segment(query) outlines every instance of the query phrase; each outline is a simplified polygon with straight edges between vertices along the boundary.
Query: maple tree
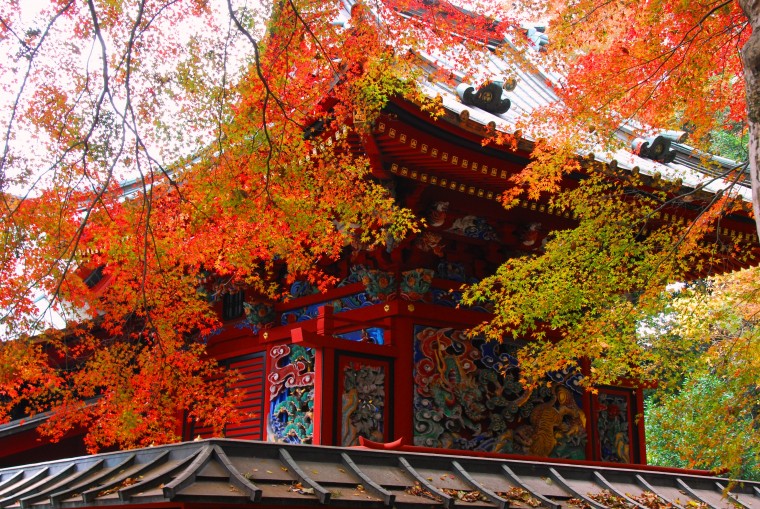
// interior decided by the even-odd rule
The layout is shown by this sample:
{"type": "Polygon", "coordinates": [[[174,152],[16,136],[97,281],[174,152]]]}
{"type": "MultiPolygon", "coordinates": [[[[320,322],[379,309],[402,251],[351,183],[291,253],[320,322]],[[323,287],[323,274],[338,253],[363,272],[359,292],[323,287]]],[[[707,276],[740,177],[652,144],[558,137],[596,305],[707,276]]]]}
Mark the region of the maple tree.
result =
{"type": "Polygon", "coordinates": [[[339,3],[319,0],[294,0],[248,6],[231,2],[141,0],[112,2],[55,0],[31,15],[16,1],[0,6],[0,42],[9,57],[2,62],[4,105],[0,176],[2,239],[0,305],[4,341],[0,346],[0,420],[20,405],[25,414],[53,410],[43,430],[57,438],[75,426],[87,428],[86,444],[90,450],[178,440],[173,417],[182,413],[217,432],[236,418],[234,377],[205,356],[204,339],[220,325],[209,300],[242,287],[269,297],[280,296],[279,276],[306,278],[322,289],[334,281],[319,269],[321,260],[336,259],[351,242],[368,248],[402,237],[419,226],[412,214],[396,205],[390,191],[368,177],[369,162],[354,151],[346,135],[353,129],[361,136],[391,96],[405,96],[434,111],[438,105],[418,92],[413,49],[441,50],[463,41],[451,28],[466,21],[471,34],[489,34],[493,24],[486,18],[475,20],[456,8],[443,6],[435,25],[424,12],[424,2],[410,1],[352,6],[350,19],[338,23],[339,3]],[[96,271],[108,284],[84,281],[80,275],[96,271]],[[417,9],[424,13],[411,20],[403,13],[417,9]]]}
{"type": "MultiPolygon", "coordinates": [[[[553,203],[577,214],[579,227],[551,236],[542,255],[509,260],[496,274],[471,287],[466,296],[467,302],[495,301],[495,319],[476,330],[496,339],[505,334],[532,339],[520,354],[526,383],[538,380],[545,371],[576,366],[581,363],[578,352],[591,359],[588,385],[616,383],[622,380],[657,381],[664,410],[658,414],[659,432],[669,428],[674,438],[680,428],[692,438],[678,445],[679,465],[728,468],[738,476],[758,453],[742,439],[757,433],[751,394],[758,381],[747,365],[754,355],[748,335],[708,336],[697,342],[688,334],[669,335],[657,320],[672,313],[667,285],[731,269],[721,265],[706,246],[717,241],[716,227],[724,214],[745,208],[734,187],[746,169],[751,175],[756,218],[758,209],[758,92],[760,3],[756,2],[611,2],[590,0],[570,3],[527,2],[529,12],[539,12],[549,26],[550,43],[544,48],[544,62],[562,75],[556,90],[563,102],[541,112],[545,123],[526,123],[525,128],[549,139],[534,150],[534,162],[512,180],[519,184],[504,196],[505,205],[512,206],[521,194],[559,193],[553,203]],[[572,154],[617,146],[613,133],[625,123],[642,138],[661,128],[689,131],[690,143],[703,150],[723,123],[742,124],[749,133],[749,154],[746,163],[722,175],[727,187],[702,208],[696,221],[680,228],[656,223],[656,213],[679,201],[679,183],[666,184],[652,194],[638,192],[637,176],[581,162],[572,154]],[[683,413],[670,424],[662,422],[680,405],[696,405],[698,390],[690,391],[690,385],[711,384],[709,404],[694,410],[699,420],[683,413]],[[560,176],[582,168],[593,173],[578,189],[559,192],[560,176]],[[695,448],[707,419],[727,423],[710,434],[710,442],[695,448]],[[720,370],[709,362],[734,349],[738,354],[724,357],[720,370]],[[654,334],[642,338],[642,324],[653,323],[654,334]],[[730,443],[720,439],[722,433],[732,436],[730,443]]],[[[702,312],[700,326],[707,331],[718,317],[702,312]]],[[[747,307],[757,302],[756,292],[743,292],[747,307]]]]}
{"type": "Polygon", "coordinates": [[[668,302],[668,313],[657,318],[657,340],[665,342],[672,350],[668,355],[668,370],[660,374],[662,379],[667,381],[667,390],[658,391],[647,411],[647,429],[652,460],[676,466],[716,469],[729,467],[738,478],[757,479],[759,454],[756,438],[759,417],[757,399],[758,326],[757,267],[713,278],[675,290],[668,302]]]}
{"type": "MultiPolygon", "coordinates": [[[[89,427],[88,447],[127,446],[177,440],[176,432],[164,426],[181,411],[218,431],[235,416],[233,379],[204,356],[203,338],[220,325],[208,301],[206,278],[216,277],[215,292],[222,293],[244,286],[265,295],[276,296],[275,276],[306,277],[323,289],[333,282],[319,268],[319,260],[337,258],[348,243],[370,246],[401,238],[419,226],[409,211],[397,208],[388,189],[368,178],[369,163],[352,149],[344,126],[362,136],[391,96],[405,96],[435,113],[439,103],[418,91],[414,49],[434,53],[458,46],[451,59],[467,74],[476,68],[497,25],[517,27],[499,5],[476,5],[480,18],[443,3],[403,0],[354,5],[350,19],[336,24],[337,2],[290,0],[254,7],[200,0],[88,2],[58,0],[50,3],[30,25],[17,2],[0,7],[1,42],[11,58],[2,61],[6,98],[0,177],[3,242],[0,299],[6,340],[0,349],[1,418],[20,402],[31,412],[55,409],[46,430],[57,437],[75,425],[89,427]],[[79,277],[79,270],[102,267],[109,285],[96,293],[79,277]],[[39,337],[47,310],[62,315],[68,328],[39,337]],[[51,299],[40,314],[38,296],[51,299]]],[[[593,175],[578,188],[555,199],[580,217],[579,228],[556,234],[541,256],[513,260],[470,291],[470,298],[495,300],[498,314],[481,332],[500,338],[507,332],[534,339],[522,356],[527,375],[564,366],[582,351],[596,358],[590,384],[661,375],[663,347],[655,350],[637,340],[637,324],[663,307],[661,290],[667,282],[687,277],[713,248],[699,245],[721,213],[741,204],[720,196],[687,238],[681,226],[663,227],[645,236],[640,232],[671,191],[629,197],[636,175],[593,175]],[[544,322],[567,331],[560,342],[543,341],[540,328],[544,322]]],[[[580,168],[576,155],[591,130],[601,139],[628,118],[661,128],[691,121],[696,140],[715,127],[716,111],[734,120],[757,119],[742,91],[752,94],[752,75],[743,83],[736,48],[746,43],[745,61],[754,62],[748,20],[758,22],[751,3],[742,14],[739,3],[700,5],[587,1],[554,11],[541,3],[524,3],[550,20],[553,40],[548,54],[564,73],[563,103],[544,113],[548,123],[565,127],[534,151],[535,163],[515,178],[514,194],[556,192],[560,175],[580,168]],[[689,82],[705,84],[699,96],[689,82]]],[[[751,161],[756,165],[757,130],[752,126],[751,161]]]]}
{"type": "Polygon", "coordinates": [[[689,134],[689,143],[702,150],[709,147],[710,133],[741,125],[749,135],[749,153],[742,170],[747,170],[752,180],[755,216],[760,209],[758,171],[758,140],[760,64],[760,7],[756,1],[609,2],[594,0],[569,3],[527,2],[525,8],[538,13],[550,26],[551,44],[547,45],[545,62],[565,76],[557,89],[564,105],[546,112],[550,122],[563,127],[554,137],[556,144],[578,132],[597,132],[603,143],[620,126],[627,123],[642,137],[662,129],[686,130],[689,134]]]}

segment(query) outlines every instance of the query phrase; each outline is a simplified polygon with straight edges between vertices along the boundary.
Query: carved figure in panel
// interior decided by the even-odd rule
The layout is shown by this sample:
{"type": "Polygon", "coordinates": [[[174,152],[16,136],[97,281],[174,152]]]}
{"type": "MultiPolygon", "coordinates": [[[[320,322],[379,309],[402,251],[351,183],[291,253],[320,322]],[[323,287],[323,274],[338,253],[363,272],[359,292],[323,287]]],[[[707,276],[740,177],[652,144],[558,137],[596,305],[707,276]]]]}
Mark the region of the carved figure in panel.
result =
{"type": "Polygon", "coordinates": [[[346,446],[358,445],[360,436],[375,441],[382,441],[384,437],[385,383],[385,367],[363,365],[357,362],[352,362],[344,367],[343,372],[344,380],[341,398],[341,445],[346,446]]]}
{"type": "Polygon", "coordinates": [[[369,327],[361,329],[334,335],[336,337],[351,341],[373,344],[381,345],[385,344],[385,329],[378,327],[369,327]]]}
{"type": "Polygon", "coordinates": [[[457,263],[444,260],[439,263],[436,270],[438,277],[449,280],[464,283],[478,282],[476,279],[468,276],[465,266],[461,263],[457,263]]]}
{"type": "Polygon", "coordinates": [[[429,231],[425,231],[416,238],[414,242],[414,247],[425,253],[431,252],[435,255],[440,257],[444,255],[444,250],[446,246],[441,235],[437,233],[429,231]]]}
{"type": "Polygon", "coordinates": [[[494,227],[490,225],[485,218],[472,215],[468,215],[455,220],[452,225],[447,231],[456,234],[467,237],[489,241],[498,241],[499,238],[494,227]]]}
{"type": "Polygon", "coordinates": [[[532,222],[519,228],[517,232],[517,237],[519,241],[519,249],[531,251],[534,250],[542,249],[546,239],[546,234],[540,222],[532,222]]]}
{"type": "Polygon", "coordinates": [[[434,274],[433,270],[420,268],[403,272],[401,276],[400,289],[401,297],[406,300],[415,301],[425,300],[430,290],[434,274]]]}
{"type": "Polygon", "coordinates": [[[272,305],[266,302],[256,301],[251,303],[247,302],[243,303],[245,311],[246,320],[251,327],[254,333],[256,333],[262,329],[269,328],[275,324],[276,316],[274,308],[272,305]]]}
{"type": "Polygon", "coordinates": [[[586,417],[580,405],[581,390],[579,386],[580,375],[574,372],[555,372],[546,383],[531,391],[526,391],[519,382],[520,376],[514,352],[516,345],[486,341],[480,338],[469,338],[461,331],[453,329],[415,326],[414,413],[415,445],[496,452],[583,459],[587,442],[586,417]]]}
{"type": "Polygon", "coordinates": [[[313,350],[296,345],[277,345],[270,348],[269,353],[272,368],[267,378],[269,385],[270,403],[268,421],[268,440],[289,443],[312,443],[313,433],[314,380],[314,355],[313,350]]]}
{"type": "Polygon", "coordinates": [[[449,207],[449,202],[442,201],[438,201],[433,203],[430,207],[426,217],[427,217],[429,225],[433,227],[441,227],[445,223],[446,219],[447,212],[449,207]]]}
{"type": "Polygon", "coordinates": [[[630,449],[629,436],[630,424],[628,415],[630,399],[626,394],[616,394],[604,392],[599,392],[598,397],[597,425],[599,436],[601,461],[624,463],[630,463],[630,449]]]}

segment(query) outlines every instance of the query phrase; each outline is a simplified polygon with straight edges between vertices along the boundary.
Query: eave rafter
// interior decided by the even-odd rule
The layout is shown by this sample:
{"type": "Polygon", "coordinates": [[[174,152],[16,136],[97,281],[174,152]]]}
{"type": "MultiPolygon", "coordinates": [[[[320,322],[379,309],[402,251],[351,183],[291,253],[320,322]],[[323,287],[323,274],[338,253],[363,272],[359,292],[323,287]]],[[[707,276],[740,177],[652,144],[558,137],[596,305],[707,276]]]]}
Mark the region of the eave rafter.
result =
{"type": "Polygon", "coordinates": [[[451,454],[433,454],[418,448],[396,445],[393,450],[308,446],[216,439],[77,458],[0,470],[0,486],[3,507],[86,508],[108,505],[121,507],[186,503],[198,508],[226,506],[273,507],[302,507],[316,505],[363,508],[454,508],[475,505],[486,508],[525,507],[543,506],[552,509],[574,509],[571,499],[582,499],[588,506],[604,509],[612,499],[638,507],[637,494],[645,493],[675,507],[702,506],[708,508],[725,507],[726,497],[743,508],[760,504],[760,485],[750,482],[735,483],[726,491],[727,481],[702,472],[645,467],[628,468],[620,465],[585,464],[569,461],[542,462],[505,457],[480,457],[451,454]]]}

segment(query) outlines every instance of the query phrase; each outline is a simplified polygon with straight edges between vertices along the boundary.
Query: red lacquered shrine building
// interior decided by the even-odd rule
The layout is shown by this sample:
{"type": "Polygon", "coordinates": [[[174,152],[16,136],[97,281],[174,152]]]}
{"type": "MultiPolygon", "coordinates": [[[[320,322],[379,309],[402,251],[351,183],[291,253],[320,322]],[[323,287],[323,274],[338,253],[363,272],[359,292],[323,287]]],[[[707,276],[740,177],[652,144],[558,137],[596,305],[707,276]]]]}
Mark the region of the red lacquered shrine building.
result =
{"type": "MultiPolygon", "coordinates": [[[[507,125],[513,110],[528,110],[539,95],[552,93],[541,73],[525,65],[509,93],[493,83],[478,90],[461,83],[455,90],[442,85],[429,93],[441,95],[446,114],[436,120],[413,104],[397,98],[389,104],[369,135],[350,134],[355,152],[370,157],[374,177],[386,183],[399,203],[426,219],[427,229],[402,243],[370,252],[356,246],[346,248],[344,257],[324,269],[341,282],[323,294],[304,281],[291,285],[289,298],[279,303],[257,298],[242,290],[219,297],[217,305],[226,325],[207,340],[209,354],[242,374],[246,397],[242,409],[247,419],[225,430],[225,437],[284,443],[353,446],[362,438],[375,442],[401,441],[405,446],[427,450],[463,451],[626,464],[646,464],[645,441],[640,415],[643,411],[641,390],[629,387],[601,387],[593,396],[578,386],[584,372],[554,372],[549,386],[526,392],[519,382],[519,371],[514,354],[520,343],[500,343],[466,338],[465,330],[490,318],[488,307],[459,307],[462,286],[491,274],[508,258],[539,252],[549,231],[574,227],[573,219],[540,201],[524,201],[508,212],[496,200],[508,185],[508,178],[528,164],[532,142],[521,139],[517,149],[482,144],[495,125],[507,125]]],[[[56,453],[36,436],[33,421],[18,422],[0,426],[0,461],[10,465],[27,456],[35,460],[83,452],[76,436],[68,438],[56,453]]],[[[665,157],[656,160],[625,152],[613,163],[620,169],[638,167],[642,174],[680,170],[696,173],[698,164],[689,147],[660,137],[648,143],[666,143],[665,157]]],[[[754,224],[750,218],[736,215],[722,219],[720,235],[732,242],[754,243],[754,224]]],[[[680,221],[695,217],[697,212],[682,205],[663,214],[663,220],[680,221]]],[[[210,437],[209,430],[187,423],[180,423],[185,440],[210,437]]],[[[711,197],[709,188],[694,193],[697,200],[711,197]]],[[[579,176],[569,175],[565,185],[572,186],[579,176]]],[[[345,133],[321,133],[325,138],[345,133]]]]}
{"type": "MultiPolygon", "coordinates": [[[[436,122],[412,104],[394,100],[360,147],[373,158],[374,175],[388,182],[400,203],[426,218],[428,227],[421,234],[389,249],[372,252],[348,249],[344,258],[326,269],[342,282],[325,294],[300,281],[291,287],[289,301],[274,303],[252,299],[244,293],[224,296],[223,313],[229,319],[224,330],[207,341],[210,354],[244,373],[249,419],[225,431],[227,437],[281,442],[357,446],[361,437],[376,442],[397,441],[422,450],[453,450],[616,463],[646,463],[642,421],[635,417],[643,412],[641,390],[628,387],[601,387],[594,396],[579,387],[583,372],[552,372],[550,387],[525,392],[519,382],[519,368],[513,355],[518,343],[498,343],[466,338],[465,330],[489,318],[488,306],[469,308],[458,305],[461,286],[491,274],[506,259],[539,251],[548,231],[573,227],[573,219],[559,214],[542,202],[526,202],[507,212],[494,199],[507,187],[507,178],[528,163],[529,142],[520,151],[481,145],[487,127],[453,110],[436,122]]],[[[752,239],[754,224],[745,217],[728,217],[723,223],[726,237],[752,239]]],[[[207,437],[207,430],[187,426],[184,437],[207,437]]],[[[692,211],[674,210],[668,220],[688,219],[692,211]]]]}
{"type": "MultiPolygon", "coordinates": [[[[241,292],[225,294],[217,303],[226,325],[207,340],[209,354],[242,375],[244,421],[225,430],[225,439],[202,440],[210,431],[179,420],[186,443],[67,459],[55,459],[84,453],[76,435],[55,446],[41,443],[33,433],[34,421],[16,421],[0,427],[0,482],[0,507],[36,508],[122,506],[187,508],[313,506],[420,509],[469,507],[492,508],[705,508],[760,506],[760,484],[747,482],[732,486],[708,473],[646,466],[640,388],[602,386],[594,396],[578,388],[584,371],[549,374],[552,384],[532,391],[522,389],[514,354],[519,343],[496,343],[464,337],[468,328],[490,318],[488,307],[458,307],[461,286],[491,273],[506,259],[539,251],[548,232],[575,224],[543,203],[526,201],[506,212],[494,198],[506,188],[508,176],[527,163],[529,142],[522,142],[519,151],[480,145],[489,126],[472,119],[492,114],[456,106],[435,122],[414,105],[397,99],[389,105],[370,136],[356,140],[356,148],[372,157],[374,175],[389,184],[399,202],[427,219],[426,230],[400,244],[372,252],[348,247],[343,258],[324,269],[342,281],[324,294],[302,281],[291,285],[289,299],[275,303],[241,292]]],[[[725,217],[720,236],[750,244],[755,223],[742,216],[725,217]]],[[[661,164],[630,156],[644,167],[688,166],[692,161],[674,144],[675,161],[661,164]]],[[[666,220],[679,221],[697,213],[684,207],[669,211],[666,220]]]]}
{"type": "MultiPolygon", "coordinates": [[[[83,454],[80,438],[72,434],[56,446],[41,442],[34,431],[37,421],[13,421],[0,429],[0,479],[0,506],[87,507],[104,504],[183,507],[214,507],[232,504],[452,507],[457,505],[561,507],[575,497],[592,507],[611,505],[588,497],[589,490],[610,490],[637,508],[647,505],[626,495],[633,485],[681,508],[690,501],[720,507],[723,487],[718,481],[647,469],[641,389],[626,386],[600,387],[594,396],[578,386],[585,372],[551,372],[551,384],[528,392],[522,386],[514,353],[520,344],[466,338],[465,330],[490,318],[489,307],[460,307],[461,286],[492,274],[506,259],[539,252],[549,232],[574,227],[574,219],[541,201],[524,201],[508,212],[496,201],[511,176],[529,163],[531,140],[520,140],[516,150],[482,143],[494,128],[509,131],[516,117],[553,99],[546,77],[526,62],[506,90],[495,82],[481,88],[425,83],[430,94],[440,96],[446,113],[435,121],[411,102],[392,100],[367,136],[348,133],[355,151],[370,158],[373,176],[386,184],[399,203],[426,219],[427,229],[399,244],[369,252],[360,246],[347,247],[340,260],[324,268],[341,282],[323,294],[304,281],[291,285],[289,298],[275,303],[241,291],[220,296],[217,305],[225,326],[207,339],[209,354],[242,375],[244,421],[225,430],[226,440],[206,441],[20,467],[9,466],[83,454]],[[358,453],[354,446],[380,443],[392,451],[358,453]],[[533,498],[507,496],[513,488],[527,491],[533,498]],[[479,493],[473,500],[465,500],[459,493],[479,493]]],[[[592,162],[640,172],[653,187],[658,176],[681,172],[687,191],[704,175],[700,160],[677,134],[667,133],[644,141],[649,148],[602,157],[592,162]]],[[[723,217],[718,235],[730,244],[739,242],[757,251],[753,220],[740,214],[723,217]]],[[[708,185],[691,194],[692,201],[662,212],[661,221],[685,221],[697,216],[696,202],[712,198],[708,185]]],[[[186,442],[210,437],[208,430],[177,419],[186,442]]],[[[735,500],[757,499],[756,487],[746,484],[735,500]]],[[[715,166],[730,170],[731,162],[714,157],[715,166]]],[[[568,175],[564,184],[571,187],[579,176],[568,175]]],[[[741,266],[727,257],[726,270],[741,266]]],[[[620,137],[633,136],[622,127],[620,137]]]]}

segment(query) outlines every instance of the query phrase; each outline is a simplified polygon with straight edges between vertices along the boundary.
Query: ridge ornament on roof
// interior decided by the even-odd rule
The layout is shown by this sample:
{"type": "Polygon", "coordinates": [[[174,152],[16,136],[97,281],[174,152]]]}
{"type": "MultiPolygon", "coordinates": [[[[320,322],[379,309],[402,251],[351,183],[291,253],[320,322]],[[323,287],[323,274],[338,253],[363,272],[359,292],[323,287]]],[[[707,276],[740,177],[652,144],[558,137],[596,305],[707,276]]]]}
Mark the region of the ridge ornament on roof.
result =
{"type": "Polygon", "coordinates": [[[503,97],[503,91],[513,89],[516,84],[514,81],[500,82],[502,81],[493,81],[481,86],[476,92],[474,86],[464,83],[459,84],[456,88],[456,92],[463,104],[477,107],[491,113],[498,114],[502,114],[507,112],[511,106],[511,100],[503,97]]]}
{"type": "Polygon", "coordinates": [[[674,131],[667,131],[646,139],[636,137],[632,142],[631,146],[634,153],[640,157],[668,164],[674,162],[677,152],[671,149],[671,143],[675,142],[680,143],[686,138],[686,133],[674,131]]]}

